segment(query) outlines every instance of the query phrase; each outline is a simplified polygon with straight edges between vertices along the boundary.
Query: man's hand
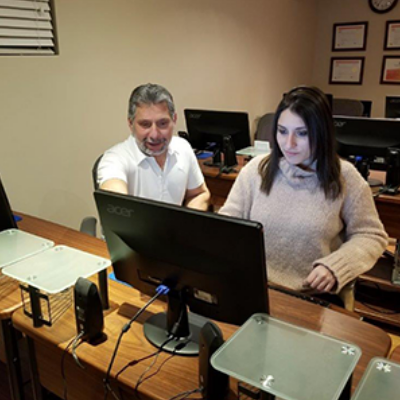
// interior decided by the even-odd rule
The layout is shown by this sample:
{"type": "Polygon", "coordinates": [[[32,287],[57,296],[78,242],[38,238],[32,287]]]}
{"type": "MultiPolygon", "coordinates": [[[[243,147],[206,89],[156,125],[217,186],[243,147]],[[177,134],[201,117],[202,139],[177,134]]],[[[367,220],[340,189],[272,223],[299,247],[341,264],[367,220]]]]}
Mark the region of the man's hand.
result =
{"type": "Polygon", "coordinates": [[[335,277],[329,269],[322,265],[317,265],[308,276],[304,282],[303,281],[303,286],[309,288],[313,289],[319,292],[330,292],[337,282],[335,277]]]}
{"type": "Polygon", "coordinates": [[[209,205],[210,195],[209,191],[205,183],[204,183],[197,188],[191,190],[187,190],[186,193],[184,205],[189,208],[207,211],[209,205]]]}

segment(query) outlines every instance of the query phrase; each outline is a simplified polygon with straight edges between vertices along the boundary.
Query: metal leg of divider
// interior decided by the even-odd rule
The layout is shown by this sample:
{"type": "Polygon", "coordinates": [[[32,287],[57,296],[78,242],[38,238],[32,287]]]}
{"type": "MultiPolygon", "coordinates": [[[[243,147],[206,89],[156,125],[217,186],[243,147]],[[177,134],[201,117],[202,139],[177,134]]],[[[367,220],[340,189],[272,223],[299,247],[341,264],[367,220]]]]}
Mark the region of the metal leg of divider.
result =
{"type": "Polygon", "coordinates": [[[33,339],[29,337],[26,338],[27,341],[29,357],[29,369],[31,381],[33,396],[34,400],[43,400],[43,394],[42,387],[40,382],[38,370],[37,365],[35,347],[33,339]]]}
{"type": "Polygon", "coordinates": [[[6,357],[6,366],[7,368],[10,386],[11,400],[23,400],[24,398],[23,380],[22,377],[21,366],[19,354],[17,333],[14,327],[10,318],[8,319],[2,320],[2,331],[4,340],[4,344],[6,357]]]}

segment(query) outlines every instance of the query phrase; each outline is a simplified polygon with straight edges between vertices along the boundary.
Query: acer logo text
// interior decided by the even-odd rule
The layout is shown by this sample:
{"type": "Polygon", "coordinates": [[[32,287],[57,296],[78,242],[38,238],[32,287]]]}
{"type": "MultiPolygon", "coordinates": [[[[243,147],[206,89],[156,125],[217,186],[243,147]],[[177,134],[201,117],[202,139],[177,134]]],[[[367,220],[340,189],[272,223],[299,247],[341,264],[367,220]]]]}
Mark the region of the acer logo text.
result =
{"type": "Polygon", "coordinates": [[[113,214],[124,217],[131,217],[131,216],[134,212],[134,210],[118,206],[115,206],[111,204],[108,204],[107,208],[107,212],[111,214],[113,214]]]}

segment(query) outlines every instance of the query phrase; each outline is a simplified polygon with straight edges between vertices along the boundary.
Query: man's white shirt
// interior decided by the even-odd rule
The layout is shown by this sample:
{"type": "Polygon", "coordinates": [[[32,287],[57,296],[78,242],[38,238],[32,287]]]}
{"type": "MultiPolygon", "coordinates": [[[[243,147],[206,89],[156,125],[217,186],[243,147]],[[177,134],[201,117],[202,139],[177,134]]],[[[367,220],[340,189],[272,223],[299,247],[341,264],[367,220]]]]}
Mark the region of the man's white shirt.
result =
{"type": "Polygon", "coordinates": [[[99,185],[111,179],[119,179],[128,184],[128,194],[174,204],[182,205],[185,198],[186,190],[195,189],[204,183],[204,178],[201,171],[194,153],[189,143],[184,139],[174,136],[169,144],[164,169],[160,168],[154,157],[147,156],[140,151],[134,137],[130,135],[128,139],[114,146],[105,152],[98,166],[98,181],[99,185]]]}

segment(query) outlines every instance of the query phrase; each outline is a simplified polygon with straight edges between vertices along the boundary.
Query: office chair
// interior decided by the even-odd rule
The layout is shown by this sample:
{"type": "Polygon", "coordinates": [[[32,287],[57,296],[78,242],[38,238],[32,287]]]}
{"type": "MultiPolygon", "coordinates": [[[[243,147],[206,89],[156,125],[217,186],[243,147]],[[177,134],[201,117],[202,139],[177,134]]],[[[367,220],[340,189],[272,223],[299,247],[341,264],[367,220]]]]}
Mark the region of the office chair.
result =
{"type": "Polygon", "coordinates": [[[257,125],[257,129],[255,133],[255,140],[261,140],[271,142],[271,141],[273,134],[272,128],[273,128],[274,113],[266,113],[266,114],[259,118],[257,125]]]}
{"type": "Polygon", "coordinates": [[[364,105],[360,100],[350,99],[337,98],[333,98],[332,111],[333,115],[354,116],[363,116],[364,110],[364,105]]]}
{"type": "Polygon", "coordinates": [[[343,303],[345,309],[349,311],[353,312],[355,308],[355,287],[356,279],[346,284],[338,294],[338,296],[341,300],[343,303]]]}
{"type": "MultiPolygon", "coordinates": [[[[97,227],[97,221],[96,217],[90,216],[88,216],[83,219],[80,225],[80,231],[89,235],[96,237],[97,227]]],[[[101,160],[103,155],[100,155],[96,160],[93,166],[92,171],[92,177],[94,189],[97,190],[99,187],[97,177],[97,172],[98,166],[101,160]]]]}

